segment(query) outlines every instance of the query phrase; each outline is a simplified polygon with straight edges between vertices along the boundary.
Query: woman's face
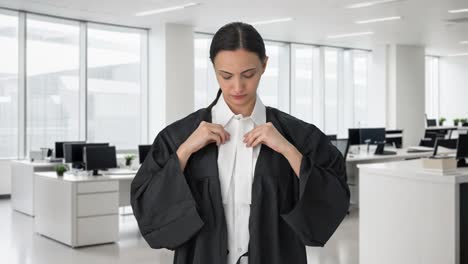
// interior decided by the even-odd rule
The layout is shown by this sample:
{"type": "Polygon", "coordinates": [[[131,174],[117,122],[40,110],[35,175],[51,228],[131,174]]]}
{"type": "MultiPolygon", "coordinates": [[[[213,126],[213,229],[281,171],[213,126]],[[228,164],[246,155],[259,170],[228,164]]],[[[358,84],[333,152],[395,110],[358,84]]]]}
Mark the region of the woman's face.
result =
{"type": "Polygon", "coordinates": [[[261,77],[265,70],[268,57],[262,64],[262,62],[256,53],[248,51],[244,49],[239,49],[234,51],[230,51],[224,50],[217,53],[214,60],[214,68],[216,73],[216,77],[221,88],[225,100],[230,107],[235,108],[232,110],[243,112],[247,109],[252,108],[255,103],[256,93],[261,77]]]}

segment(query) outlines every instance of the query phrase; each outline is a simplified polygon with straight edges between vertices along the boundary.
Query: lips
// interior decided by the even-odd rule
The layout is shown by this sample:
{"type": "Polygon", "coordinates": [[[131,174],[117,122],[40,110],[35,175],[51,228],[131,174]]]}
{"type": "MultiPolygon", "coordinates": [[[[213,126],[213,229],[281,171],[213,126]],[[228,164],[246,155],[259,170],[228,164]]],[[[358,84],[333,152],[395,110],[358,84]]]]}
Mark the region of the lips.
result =
{"type": "Polygon", "coordinates": [[[237,100],[243,99],[246,95],[232,95],[233,98],[237,100]]]}

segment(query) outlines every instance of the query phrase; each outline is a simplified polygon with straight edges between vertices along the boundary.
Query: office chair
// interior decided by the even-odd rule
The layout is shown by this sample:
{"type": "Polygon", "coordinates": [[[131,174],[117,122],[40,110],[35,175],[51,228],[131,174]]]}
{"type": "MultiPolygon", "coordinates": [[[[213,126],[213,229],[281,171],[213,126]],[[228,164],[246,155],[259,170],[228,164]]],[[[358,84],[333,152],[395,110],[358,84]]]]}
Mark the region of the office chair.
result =
{"type": "Polygon", "coordinates": [[[346,160],[347,155],[349,148],[349,143],[348,139],[335,139],[337,140],[332,140],[331,143],[339,150],[343,157],[346,162],[346,160]]]}
{"type": "Polygon", "coordinates": [[[419,146],[431,147],[432,149],[435,145],[435,141],[439,138],[444,139],[445,135],[434,132],[428,131],[426,130],[425,134],[423,139],[420,140],[419,146]]]}
{"type": "Polygon", "coordinates": [[[445,139],[437,138],[435,144],[434,149],[433,156],[436,156],[438,151],[438,147],[441,146],[450,149],[457,149],[457,144],[458,140],[456,139],[445,139]]]}

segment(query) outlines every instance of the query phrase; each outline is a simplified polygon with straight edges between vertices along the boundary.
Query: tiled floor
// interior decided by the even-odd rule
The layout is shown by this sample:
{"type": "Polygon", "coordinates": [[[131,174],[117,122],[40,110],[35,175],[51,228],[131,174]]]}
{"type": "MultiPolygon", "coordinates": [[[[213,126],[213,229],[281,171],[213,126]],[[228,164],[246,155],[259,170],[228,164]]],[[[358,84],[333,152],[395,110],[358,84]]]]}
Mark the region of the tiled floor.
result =
{"type": "MultiPolygon", "coordinates": [[[[173,253],[168,250],[154,250],[149,247],[140,235],[135,221],[132,215],[122,216],[120,220],[120,238],[118,243],[74,249],[34,233],[33,218],[12,210],[10,200],[6,199],[0,199],[0,263],[11,264],[71,264],[75,263],[84,264],[106,263],[171,264],[173,253]]],[[[308,264],[358,264],[358,211],[353,209],[340,227],[324,248],[307,248],[308,264]]]]}

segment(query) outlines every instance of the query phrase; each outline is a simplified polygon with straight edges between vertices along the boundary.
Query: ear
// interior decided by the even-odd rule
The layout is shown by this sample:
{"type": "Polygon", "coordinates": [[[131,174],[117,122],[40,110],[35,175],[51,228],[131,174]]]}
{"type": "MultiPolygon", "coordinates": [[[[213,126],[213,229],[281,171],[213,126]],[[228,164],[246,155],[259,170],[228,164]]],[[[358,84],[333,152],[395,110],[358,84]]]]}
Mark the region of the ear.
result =
{"type": "Polygon", "coordinates": [[[269,58],[270,57],[266,56],[262,64],[262,74],[265,72],[267,64],[269,58]]]}

